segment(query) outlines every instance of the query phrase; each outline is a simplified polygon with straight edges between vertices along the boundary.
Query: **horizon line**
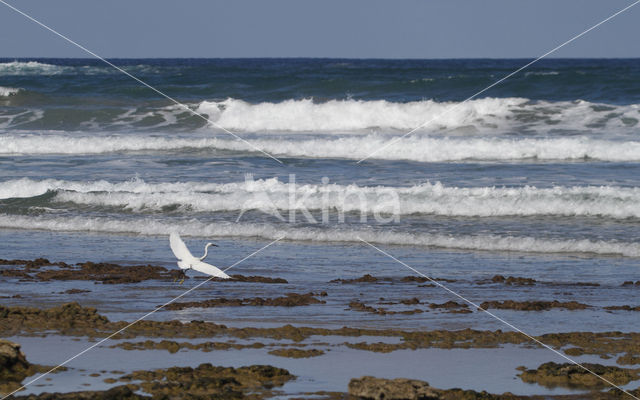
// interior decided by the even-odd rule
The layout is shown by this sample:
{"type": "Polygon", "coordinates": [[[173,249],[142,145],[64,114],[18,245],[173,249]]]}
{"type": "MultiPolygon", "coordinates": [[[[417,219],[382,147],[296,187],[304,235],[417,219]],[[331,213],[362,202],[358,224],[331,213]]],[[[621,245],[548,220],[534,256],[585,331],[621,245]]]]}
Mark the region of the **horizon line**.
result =
{"type": "MultiPolygon", "coordinates": [[[[359,60],[404,61],[436,61],[459,60],[522,60],[535,59],[535,56],[527,57],[437,57],[429,58],[407,57],[338,57],[320,56],[316,57],[312,56],[245,56],[223,57],[180,56],[140,57],[129,57],[118,56],[114,57],[103,57],[109,60],[166,60],[173,59],[196,60],[359,60]]],[[[59,59],[96,60],[92,57],[47,56],[0,56],[0,60],[59,59]]],[[[547,57],[546,60],[640,60],[640,56],[618,57],[579,57],[547,57]]]]}

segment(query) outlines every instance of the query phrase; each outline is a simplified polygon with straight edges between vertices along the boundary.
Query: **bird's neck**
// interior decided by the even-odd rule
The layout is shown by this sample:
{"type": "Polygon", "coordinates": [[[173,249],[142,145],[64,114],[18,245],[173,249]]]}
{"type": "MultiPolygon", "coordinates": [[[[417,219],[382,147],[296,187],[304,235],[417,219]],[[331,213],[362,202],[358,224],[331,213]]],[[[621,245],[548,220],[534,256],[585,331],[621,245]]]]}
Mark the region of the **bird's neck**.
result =
{"type": "Polygon", "coordinates": [[[207,257],[208,253],[208,249],[211,245],[212,244],[207,244],[205,247],[205,251],[203,256],[199,259],[202,260],[203,260],[207,257]]]}

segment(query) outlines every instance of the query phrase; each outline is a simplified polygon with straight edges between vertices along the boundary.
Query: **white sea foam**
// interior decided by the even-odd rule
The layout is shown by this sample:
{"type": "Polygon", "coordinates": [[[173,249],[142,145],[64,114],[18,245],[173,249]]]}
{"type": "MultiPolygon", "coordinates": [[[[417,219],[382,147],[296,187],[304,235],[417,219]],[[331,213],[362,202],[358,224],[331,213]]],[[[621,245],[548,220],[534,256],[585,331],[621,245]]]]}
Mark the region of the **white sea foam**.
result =
{"type": "Polygon", "coordinates": [[[61,66],[33,61],[24,62],[16,61],[5,63],[0,63],[0,76],[38,75],[56,75],[71,71],[73,70],[73,67],[61,66]]]}
{"type": "Polygon", "coordinates": [[[7,97],[15,94],[19,92],[22,89],[18,88],[4,87],[0,86],[0,97],[7,97]]]}
{"type": "Polygon", "coordinates": [[[195,139],[178,137],[178,138],[136,135],[87,136],[68,134],[5,134],[0,137],[0,154],[95,154],[126,151],[159,150],[171,150],[189,148],[209,148],[214,149],[219,140],[203,138],[195,139]]]}
{"type": "Polygon", "coordinates": [[[427,100],[404,103],[396,103],[383,100],[364,101],[360,100],[332,100],[318,104],[311,99],[289,100],[278,103],[267,103],[251,104],[241,100],[233,99],[217,102],[202,102],[196,110],[226,129],[242,131],[358,131],[374,129],[408,131],[426,124],[421,130],[426,131],[467,128],[482,132],[509,131],[517,130],[544,131],[551,129],[584,130],[620,129],[625,130],[637,126],[640,119],[640,105],[617,106],[598,104],[580,100],[569,102],[532,101],[522,98],[482,98],[462,104],[453,102],[439,102],[427,100]]]}
{"type": "MultiPolygon", "coordinates": [[[[380,151],[382,147],[391,142],[391,136],[372,134],[346,136],[320,135],[313,138],[302,138],[290,136],[265,136],[249,139],[252,144],[274,155],[296,157],[362,159],[377,151],[374,158],[393,160],[408,160],[424,162],[437,162],[475,160],[499,161],[536,159],[541,160],[597,160],[627,162],[640,161],[640,141],[626,140],[605,140],[581,136],[538,138],[509,138],[501,137],[467,138],[463,137],[443,138],[416,135],[409,136],[380,151]]],[[[195,138],[184,136],[166,137],[135,135],[83,136],[64,134],[29,134],[23,135],[5,134],[0,137],[0,154],[96,154],[114,152],[178,150],[193,149],[227,150],[253,153],[253,148],[240,141],[224,138],[195,138]]]]}
{"type": "MultiPolygon", "coordinates": [[[[122,73],[109,65],[59,65],[44,63],[33,61],[14,61],[12,62],[0,63],[0,76],[46,75],[75,74],[91,75],[102,74],[111,74],[116,75],[122,73]]],[[[156,74],[160,71],[159,67],[146,64],[139,64],[137,65],[123,65],[121,68],[131,73],[138,74],[143,74],[152,73],[156,74]]]]}
{"type": "Polygon", "coordinates": [[[153,235],[165,235],[174,229],[185,235],[203,237],[233,237],[272,240],[282,237],[286,240],[297,241],[351,243],[361,244],[360,239],[373,243],[384,245],[406,245],[465,250],[531,252],[538,253],[579,253],[633,257],[640,257],[640,244],[614,241],[570,240],[558,240],[538,238],[490,235],[465,235],[457,236],[421,233],[417,234],[398,232],[361,229],[311,228],[298,228],[266,224],[232,223],[219,222],[208,224],[194,219],[180,222],[171,222],[147,218],[135,221],[104,218],[87,218],[83,217],[55,218],[35,216],[20,216],[0,214],[0,228],[107,233],[153,235]]]}
{"type": "Polygon", "coordinates": [[[529,72],[525,72],[525,77],[532,76],[553,76],[561,74],[557,71],[527,71],[529,72]]]}
{"type": "MultiPolygon", "coordinates": [[[[454,103],[440,103],[430,100],[405,103],[395,103],[382,100],[367,101],[357,100],[332,100],[321,103],[315,103],[310,99],[284,101],[280,103],[267,103],[251,104],[241,100],[228,99],[221,102],[202,102],[199,106],[198,111],[205,114],[222,127],[245,131],[273,130],[280,131],[350,131],[370,128],[395,129],[402,130],[415,128],[428,120],[446,111],[454,103]]],[[[458,110],[438,119],[434,126],[447,127],[457,127],[467,125],[495,124],[504,121],[512,108],[527,103],[526,99],[512,98],[496,99],[488,98],[469,102],[458,110]]]]}
{"type": "MultiPolygon", "coordinates": [[[[403,103],[390,102],[385,100],[332,100],[324,102],[315,102],[311,99],[289,100],[277,103],[264,103],[252,104],[241,100],[233,99],[217,102],[206,101],[188,105],[198,112],[204,114],[214,123],[206,132],[216,131],[218,127],[236,132],[260,133],[266,136],[285,133],[303,135],[310,132],[316,134],[361,134],[381,133],[398,135],[418,128],[416,134],[435,134],[459,137],[471,136],[526,135],[551,135],[556,136],[581,134],[595,136],[634,135],[640,125],[640,105],[613,105],[592,103],[580,100],[569,102],[532,101],[524,98],[484,98],[463,103],[441,102],[427,100],[403,103]]],[[[77,121],[75,129],[85,129],[103,131],[134,127],[145,130],[158,129],[169,126],[172,132],[181,128],[193,130],[192,116],[179,106],[171,106],[153,108],[149,107],[125,109],[108,120],[87,112],[85,121],[77,121]]],[[[47,126],[47,110],[45,106],[41,111],[42,125],[47,126]]],[[[11,120],[1,123],[5,128],[16,128],[15,124],[11,120]]],[[[58,110],[52,121],[59,125],[60,117],[58,110]]]]}
{"type": "Polygon", "coordinates": [[[202,182],[150,183],[138,179],[124,182],[113,183],[105,181],[87,182],[52,180],[35,180],[25,178],[0,182],[0,198],[32,197],[56,190],[55,201],[85,205],[119,207],[135,211],[161,211],[167,207],[178,207],[183,210],[203,212],[255,210],[270,212],[274,210],[336,210],[340,212],[352,212],[401,215],[424,214],[447,216],[488,217],[513,216],[597,216],[617,219],[640,218],[640,188],[627,188],[611,186],[587,186],[540,188],[528,186],[516,188],[482,187],[461,188],[428,182],[410,187],[366,186],[330,184],[301,184],[281,182],[277,178],[225,184],[202,182]]]}
{"type": "MultiPolygon", "coordinates": [[[[640,141],[614,141],[602,140],[585,137],[509,139],[503,138],[438,138],[410,136],[394,142],[391,138],[378,135],[369,135],[365,137],[344,137],[330,140],[322,139],[313,139],[297,141],[259,139],[251,143],[271,154],[296,157],[361,159],[373,155],[373,158],[392,160],[408,160],[424,162],[437,162],[475,160],[498,161],[535,159],[540,160],[578,160],[591,159],[609,161],[640,161],[640,141]]],[[[216,146],[231,150],[242,150],[242,145],[236,142],[227,141],[216,146]]]]}

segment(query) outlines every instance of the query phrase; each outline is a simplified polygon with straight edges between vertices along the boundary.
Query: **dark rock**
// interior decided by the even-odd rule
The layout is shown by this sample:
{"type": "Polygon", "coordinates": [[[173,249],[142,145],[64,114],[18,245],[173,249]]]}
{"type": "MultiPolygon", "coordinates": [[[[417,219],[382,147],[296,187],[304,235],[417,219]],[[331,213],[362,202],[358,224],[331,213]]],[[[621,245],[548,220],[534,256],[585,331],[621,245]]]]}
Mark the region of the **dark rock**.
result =
{"type": "Polygon", "coordinates": [[[455,302],[456,301],[450,301],[440,304],[436,303],[432,303],[428,306],[433,309],[442,309],[447,310],[448,313],[458,313],[462,314],[467,313],[472,313],[467,304],[455,302]]]}
{"type": "Polygon", "coordinates": [[[163,340],[158,342],[150,340],[147,340],[143,342],[121,342],[110,347],[113,348],[120,348],[126,350],[165,350],[171,353],[176,353],[182,349],[197,350],[205,352],[209,352],[217,350],[224,350],[235,349],[237,350],[250,348],[255,349],[266,347],[263,343],[256,342],[248,344],[240,344],[233,342],[206,342],[194,344],[189,342],[180,342],[169,340],[163,340]]]}
{"type": "Polygon", "coordinates": [[[296,358],[305,358],[316,357],[324,354],[324,350],[314,349],[310,349],[308,350],[296,348],[284,348],[280,349],[276,349],[268,352],[269,354],[281,357],[296,358]]]}
{"type": "Polygon", "coordinates": [[[424,311],[420,309],[407,310],[403,311],[396,311],[388,310],[384,308],[377,308],[369,306],[364,303],[357,301],[351,301],[349,304],[349,308],[355,311],[363,312],[367,312],[382,315],[386,315],[401,314],[408,315],[412,314],[423,313],[424,311]]]}
{"type": "Polygon", "coordinates": [[[580,303],[574,301],[564,302],[560,302],[556,300],[552,301],[516,301],[508,300],[506,301],[488,301],[481,303],[480,307],[485,310],[493,308],[494,309],[505,309],[521,311],[545,311],[554,308],[562,308],[570,310],[582,310],[590,307],[589,305],[580,303]]]}
{"type": "Polygon", "coordinates": [[[234,299],[219,298],[206,300],[198,302],[183,302],[171,303],[163,308],[167,310],[181,310],[187,308],[199,308],[222,307],[249,306],[281,306],[285,307],[304,306],[312,304],[323,304],[327,302],[315,298],[316,294],[314,293],[299,294],[295,293],[288,293],[285,297],[269,298],[262,298],[258,297],[254,298],[234,299]]]}
{"type": "Polygon", "coordinates": [[[20,382],[26,377],[31,375],[30,370],[30,364],[26,359],[25,355],[21,352],[19,344],[6,340],[0,338],[0,382],[9,381],[20,382]]]}
{"type": "Polygon", "coordinates": [[[399,281],[404,282],[412,282],[423,283],[428,282],[439,281],[449,283],[453,283],[457,281],[458,280],[453,279],[441,278],[435,278],[431,277],[419,276],[411,275],[413,276],[406,276],[404,277],[399,281]]]}
{"type": "Polygon", "coordinates": [[[202,364],[196,368],[184,367],[178,367],[149,371],[136,371],[131,374],[123,376],[119,380],[124,382],[137,381],[143,381],[140,385],[143,390],[159,399],[226,399],[245,398],[247,394],[267,391],[276,386],[281,386],[288,381],[295,378],[286,370],[266,365],[256,365],[238,368],[213,366],[209,364],[202,364]]]}
{"type": "Polygon", "coordinates": [[[332,283],[340,283],[344,284],[355,283],[373,283],[378,282],[379,279],[369,274],[366,274],[362,276],[362,277],[350,279],[335,279],[329,282],[332,283]]]}
{"type": "Polygon", "coordinates": [[[535,370],[525,370],[519,376],[524,382],[531,383],[536,383],[548,387],[553,387],[560,386],[578,388],[597,388],[609,386],[604,380],[605,379],[614,384],[619,385],[625,385],[634,380],[639,379],[638,370],[621,368],[614,366],[605,366],[598,364],[586,363],[582,364],[583,368],[577,365],[569,363],[559,364],[553,362],[549,362],[541,365],[535,370]]]}
{"type": "Polygon", "coordinates": [[[262,283],[273,284],[285,284],[289,282],[282,278],[276,278],[257,276],[232,275],[230,279],[223,279],[217,278],[211,279],[215,281],[230,282],[262,283]]]}
{"type": "Polygon", "coordinates": [[[613,310],[632,311],[640,311],[640,306],[634,306],[626,305],[623,305],[619,306],[608,306],[603,308],[606,310],[610,310],[615,311],[613,310]]]}
{"type": "Polygon", "coordinates": [[[117,264],[85,262],[86,263],[79,264],[77,268],[62,268],[58,269],[41,271],[34,276],[41,281],[58,280],[86,280],[99,282],[105,284],[113,284],[138,283],[144,280],[170,280],[175,279],[180,276],[181,271],[175,270],[167,270],[165,267],[148,265],[130,266],[122,266],[117,264]]]}
{"type": "Polygon", "coordinates": [[[37,395],[19,396],[14,398],[16,400],[142,400],[151,399],[151,397],[137,394],[133,391],[138,389],[138,387],[134,385],[129,386],[127,385],[121,385],[105,391],[89,391],[65,393],[44,393],[37,395]]]}
{"type": "Polygon", "coordinates": [[[496,283],[503,283],[509,285],[528,285],[526,286],[534,285],[537,281],[531,278],[517,277],[510,276],[506,278],[501,275],[496,275],[491,278],[491,282],[496,283]]]}
{"type": "Polygon", "coordinates": [[[70,289],[63,292],[58,293],[61,294],[76,294],[87,293],[91,292],[90,290],[74,289],[70,289]]]}
{"type": "Polygon", "coordinates": [[[389,400],[436,399],[440,399],[440,394],[438,390],[431,387],[427,382],[400,378],[396,379],[385,379],[368,376],[351,379],[348,386],[349,394],[362,399],[389,400]]]}

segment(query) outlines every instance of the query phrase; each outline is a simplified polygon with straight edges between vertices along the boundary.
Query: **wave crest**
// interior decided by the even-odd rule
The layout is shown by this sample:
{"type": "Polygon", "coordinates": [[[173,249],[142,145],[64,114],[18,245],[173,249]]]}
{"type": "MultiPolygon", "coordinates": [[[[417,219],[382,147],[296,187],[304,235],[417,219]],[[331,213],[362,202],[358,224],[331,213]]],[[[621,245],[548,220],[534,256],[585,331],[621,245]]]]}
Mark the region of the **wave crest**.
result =
{"type": "Polygon", "coordinates": [[[18,88],[4,87],[0,86],[0,97],[6,97],[17,94],[18,92],[22,90],[23,89],[18,88]]]}
{"type": "Polygon", "coordinates": [[[17,61],[12,61],[14,62],[0,63],[0,76],[40,75],[56,75],[71,71],[74,68],[32,61],[25,62],[17,61]]]}
{"type": "Polygon", "coordinates": [[[535,132],[552,129],[583,130],[607,128],[612,129],[627,129],[637,125],[640,118],[640,105],[617,106],[592,103],[583,100],[558,102],[534,101],[524,98],[484,98],[464,102],[440,102],[429,100],[399,103],[382,100],[333,100],[315,103],[312,99],[288,100],[278,103],[264,103],[253,104],[237,99],[229,99],[218,102],[205,101],[199,104],[197,111],[204,114],[221,127],[241,131],[313,131],[358,131],[375,129],[409,131],[420,127],[420,131],[448,130],[465,128],[472,132],[526,130],[535,132]]]}
{"type": "MultiPolygon", "coordinates": [[[[287,100],[277,103],[265,102],[255,104],[232,98],[219,102],[205,101],[188,105],[193,109],[208,117],[216,126],[225,130],[273,135],[274,133],[303,135],[307,133],[324,134],[399,134],[411,131],[415,134],[435,134],[453,137],[513,135],[524,136],[541,135],[562,136],[580,134],[613,136],[635,134],[640,123],[640,105],[615,105],[592,103],[580,100],[568,102],[533,101],[523,98],[485,98],[465,102],[440,102],[429,100],[402,103],[383,100],[331,100],[319,103],[311,99],[287,100]]],[[[16,110],[31,113],[44,129],[62,129],[70,131],[119,131],[133,127],[138,131],[163,130],[173,132],[183,130],[196,130],[217,131],[214,126],[207,128],[206,121],[193,116],[181,107],[173,105],[166,106],[148,105],[117,108],[110,117],[105,118],[103,110],[86,109],[81,115],[74,106],[55,103],[53,109],[43,104],[38,108],[16,110]]],[[[9,114],[0,126],[13,129],[22,126],[23,117],[13,121],[9,114]]]]}
{"type": "MultiPolygon", "coordinates": [[[[423,162],[476,161],[508,161],[527,160],[550,161],[559,160],[635,162],[640,160],[640,141],[622,140],[605,140],[586,137],[514,138],[495,137],[485,138],[440,138],[416,135],[407,137],[385,148],[394,139],[390,136],[373,134],[336,137],[332,135],[325,135],[308,138],[285,136],[248,138],[253,145],[273,155],[284,157],[362,159],[376,152],[372,158],[391,160],[407,160],[423,162]]],[[[119,135],[97,136],[46,134],[0,135],[0,154],[98,154],[116,152],[155,151],[181,151],[189,149],[203,149],[254,152],[254,148],[240,141],[220,138],[179,136],[165,137],[138,135],[119,135]]]]}
{"type": "Polygon", "coordinates": [[[65,231],[154,235],[166,235],[173,230],[187,236],[208,237],[237,237],[241,238],[273,240],[280,238],[293,241],[304,241],[326,243],[361,243],[361,239],[373,243],[384,245],[407,245],[460,250],[542,253],[569,253],[640,257],[640,244],[612,241],[594,241],[585,239],[569,240],[558,240],[527,237],[488,235],[467,235],[455,236],[432,234],[418,234],[358,229],[336,229],[277,227],[269,224],[225,223],[218,222],[209,224],[194,220],[178,222],[169,222],[147,219],[135,222],[101,218],[72,217],[55,219],[43,217],[4,215],[0,213],[0,227],[15,229],[34,229],[50,231],[65,231]]]}
{"type": "Polygon", "coordinates": [[[592,216],[619,219],[640,218],[640,188],[627,188],[611,186],[586,186],[539,188],[528,186],[515,188],[487,187],[458,188],[429,182],[407,187],[342,185],[338,184],[301,184],[281,182],[276,178],[229,183],[188,182],[166,183],[148,183],[139,179],[124,182],[112,183],[107,181],[85,182],[50,180],[24,179],[1,182],[0,198],[30,198],[54,191],[53,202],[67,202],[82,205],[122,208],[135,211],[160,211],[177,205],[182,210],[200,212],[212,212],[257,210],[269,213],[274,210],[336,210],[340,212],[351,212],[401,215],[422,214],[445,216],[480,217],[524,216],[592,216]]]}

